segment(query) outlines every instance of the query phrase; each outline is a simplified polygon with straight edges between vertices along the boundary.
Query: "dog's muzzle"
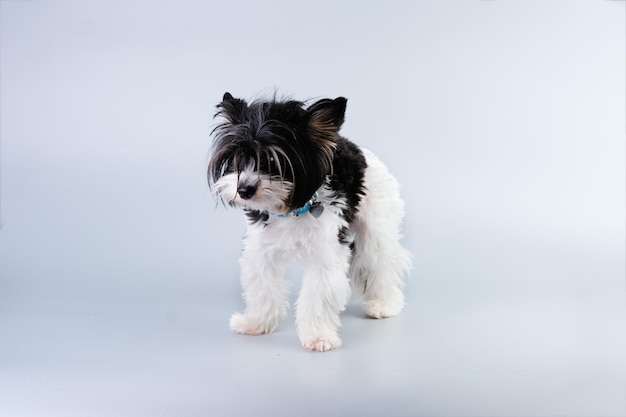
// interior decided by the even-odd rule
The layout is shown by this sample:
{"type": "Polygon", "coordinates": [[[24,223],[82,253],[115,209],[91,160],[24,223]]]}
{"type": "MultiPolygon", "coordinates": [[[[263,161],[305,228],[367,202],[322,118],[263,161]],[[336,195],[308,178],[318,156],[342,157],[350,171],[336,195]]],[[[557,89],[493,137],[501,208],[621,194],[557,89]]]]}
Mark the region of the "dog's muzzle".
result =
{"type": "Polygon", "coordinates": [[[257,188],[256,185],[247,185],[243,184],[245,185],[240,185],[237,190],[237,192],[242,199],[247,200],[254,196],[255,193],[257,188]]]}

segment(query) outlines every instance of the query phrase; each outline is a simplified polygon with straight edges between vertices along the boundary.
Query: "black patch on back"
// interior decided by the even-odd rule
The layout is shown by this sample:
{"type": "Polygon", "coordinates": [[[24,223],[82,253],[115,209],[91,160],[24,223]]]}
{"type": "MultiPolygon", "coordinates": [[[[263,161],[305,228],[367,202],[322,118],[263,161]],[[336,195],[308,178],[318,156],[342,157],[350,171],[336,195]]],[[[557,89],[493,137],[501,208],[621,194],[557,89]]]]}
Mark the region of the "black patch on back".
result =
{"type": "MultiPolygon", "coordinates": [[[[367,167],[367,163],[362,151],[359,147],[344,137],[338,136],[337,141],[337,145],[333,162],[333,174],[329,177],[330,185],[336,196],[345,198],[347,202],[347,208],[343,210],[343,216],[350,225],[358,211],[360,202],[365,193],[364,180],[364,174],[367,167]]],[[[339,239],[344,243],[348,243],[347,236],[348,229],[339,231],[339,239]]]]}

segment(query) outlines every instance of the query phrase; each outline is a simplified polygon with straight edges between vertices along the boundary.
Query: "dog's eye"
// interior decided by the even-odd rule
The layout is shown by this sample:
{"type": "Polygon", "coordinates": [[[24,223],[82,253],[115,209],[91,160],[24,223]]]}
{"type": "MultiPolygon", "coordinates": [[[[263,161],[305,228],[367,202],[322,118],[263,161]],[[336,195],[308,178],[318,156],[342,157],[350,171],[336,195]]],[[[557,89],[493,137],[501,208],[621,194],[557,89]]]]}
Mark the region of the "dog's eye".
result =
{"type": "Polygon", "coordinates": [[[278,162],[273,156],[268,156],[267,158],[262,160],[261,163],[261,169],[269,173],[275,174],[279,173],[278,162]]]}

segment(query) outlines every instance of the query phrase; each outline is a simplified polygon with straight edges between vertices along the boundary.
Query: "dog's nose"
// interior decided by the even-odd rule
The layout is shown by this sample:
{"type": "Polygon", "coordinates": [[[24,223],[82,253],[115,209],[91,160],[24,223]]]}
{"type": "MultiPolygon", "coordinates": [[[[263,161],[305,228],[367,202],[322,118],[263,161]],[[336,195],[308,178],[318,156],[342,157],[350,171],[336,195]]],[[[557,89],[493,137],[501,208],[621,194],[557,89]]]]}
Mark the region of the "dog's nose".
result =
{"type": "Polygon", "coordinates": [[[256,187],[252,185],[244,185],[238,187],[237,191],[240,197],[245,200],[249,199],[254,195],[256,191],[256,187]]]}

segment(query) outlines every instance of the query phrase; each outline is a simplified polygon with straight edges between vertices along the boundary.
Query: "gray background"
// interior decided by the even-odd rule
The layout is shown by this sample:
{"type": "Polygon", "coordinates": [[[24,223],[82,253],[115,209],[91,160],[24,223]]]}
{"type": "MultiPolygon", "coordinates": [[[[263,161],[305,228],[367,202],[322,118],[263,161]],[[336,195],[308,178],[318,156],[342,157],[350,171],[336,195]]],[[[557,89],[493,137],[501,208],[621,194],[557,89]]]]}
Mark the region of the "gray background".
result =
{"type": "MultiPolygon", "coordinates": [[[[624,265],[625,83],[624,1],[221,2],[89,1],[5,1],[0,1],[1,33],[0,416],[30,416],[614,416],[626,416],[626,322],[624,265]],[[230,333],[228,316],[242,307],[237,264],[245,222],[239,211],[217,208],[204,182],[214,107],[225,91],[248,98],[271,94],[275,91],[300,99],[345,96],[349,99],[344,135],[378,153],[402,183],[407,206],[404,240],[416,258],[407,291],[407,307],[401,316],[385,321],[365,320],[356,301],[343,315],[342,348],[322,355],[300,348],[291,315],[272,336],[246,337],[230,333]]],[[[299,282],[297,266],[288,271],[296,293],[299,282]]]]}

